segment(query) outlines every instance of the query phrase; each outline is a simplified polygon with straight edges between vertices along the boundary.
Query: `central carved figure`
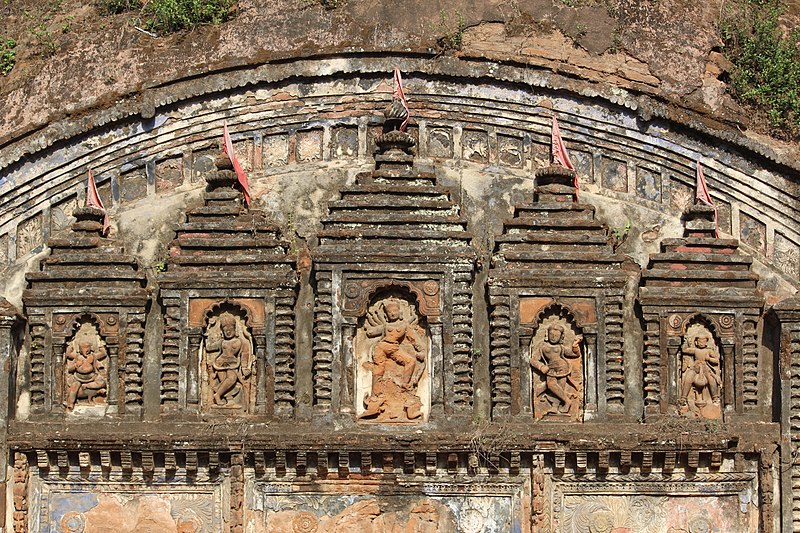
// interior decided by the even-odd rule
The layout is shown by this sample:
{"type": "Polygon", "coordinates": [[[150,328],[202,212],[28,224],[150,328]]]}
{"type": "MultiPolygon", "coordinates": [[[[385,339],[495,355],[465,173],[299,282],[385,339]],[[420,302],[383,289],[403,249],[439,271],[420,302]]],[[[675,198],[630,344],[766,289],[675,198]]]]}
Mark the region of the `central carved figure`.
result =
{"type": "Polygon", "coordinates": [[[680,413],[687,416],[710,419],[721,418],[720,398],[722,389],[721,362],[719,351],[709,331],[703,325],[695,324],[688,329],[682,348],[683,360],[681,382],[680,413]]]}
{"type": "Polygon", "coordinates": [[[249,404],[249,379],[252,374],[253,354],[252,338],[240,318],[226,311],[210,319],[206,336],[205,347],[206,362],[210,378],[212,405],[246,408],[249,404]]]}
{"type": "Polygon", "coordinates": [[[67,409],[72,410],[78,401],[84,400],[91,405],[104,400],[107,390],[107,370],[104,362],[107,357],[107,353],[103,342],[94,326],[89,323],[83,323],[74,337],[67,347],[65,371],[66,396],[64,404],[67,409]]]}
{"type": "Polygon", "coordinates": [[[534,378],[534,398],[536,419],[548,414],[567,415],[576,415],[580,406],[580,396],[582,392],[582,385],[579,371],[571,361],[581,359],[581,348],[582,336],[575,335],[569,347],[565,343],[565,326],[559,322],[551,322],[546,328],[545,338],[532,345],[531,351],[530,364],[540,374],[534,378]]]}
{"type": "Polygon", "coordinates": [[[371,372],[371,389],[364,397],[364,410],[358,418],[382,421],[406,421],[418,419],[423,415],[422,404],[417,389],[426,367],[427,340],[424,329],[420,326],[418,317],[408,302],[392,297],[383,300],[372,306],[367,312],[363,332],[367,339],[378,339],[372,350],[371,359],[363,363],[362,368],[371,372]]]}

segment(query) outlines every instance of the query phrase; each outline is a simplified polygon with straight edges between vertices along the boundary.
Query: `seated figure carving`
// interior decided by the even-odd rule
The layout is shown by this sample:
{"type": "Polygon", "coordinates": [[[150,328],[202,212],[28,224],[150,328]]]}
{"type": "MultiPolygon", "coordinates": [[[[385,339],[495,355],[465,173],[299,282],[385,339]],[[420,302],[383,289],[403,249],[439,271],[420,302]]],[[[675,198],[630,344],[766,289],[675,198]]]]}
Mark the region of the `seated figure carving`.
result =
{"type": "Polygon", "coordinates": [[[580,361],[582,336],[575,335],[569,347],[565,343],[565,326],[559,322],[551,322],[546,328],[544,338],[532,344],[530,362],[531,366],[535,369],[533,393],[534,399],[534,412],[537,419],[547,415],[557,415],[574,416],[578,414],[582,389],[579,364],[577,369],[572,360],[580,361]]]}
{"type": "Polygon", "coordinates": [[[211,406],[221,406],[245,408],[249,405],[249,379],[252,374],[252,366],[254,362],[252,338],[240,318],[227,311],[210,318],[204,347],[209,378],[211,406]]]}
{"type": "Polygon", "coordinates": [[[710,332],[702,325],[696,324],[689,327],[681,350],[683,358],[679,407],[680,413],[687,416],[710,419],[721,418],[721,410],[720,401],[722,389],[721,368],[721,358],[717,347],[710,332]]]}
{"type": "Polygon", "coordinates": [[[371,391],[364,396],[364,409],[359,418],[383,421],[406,421],[418,419],[422,416],[422,402],[417,393],[417,387],[424,372],[426,363],[427,341],[423,328],[419,325],[417,314],[407,305],[402,307],[401,300],[389,297],[368,309],[363,332],[367,338],[378,339],[372,350],[372,358],[362,365],[364,369],[371,372],[371,391]]]}
{"type": "Polygon", "coordinates": [[[107,352],[95,326],[88,322],[81,325],[75,336],[66,348],[65,380],[66,390],[65,407],[70,410],[74,409],[76,403],[84,401],[89,404],[103,403],[107,392],[107,370],[105,364],[107,357],[107,352]]]}

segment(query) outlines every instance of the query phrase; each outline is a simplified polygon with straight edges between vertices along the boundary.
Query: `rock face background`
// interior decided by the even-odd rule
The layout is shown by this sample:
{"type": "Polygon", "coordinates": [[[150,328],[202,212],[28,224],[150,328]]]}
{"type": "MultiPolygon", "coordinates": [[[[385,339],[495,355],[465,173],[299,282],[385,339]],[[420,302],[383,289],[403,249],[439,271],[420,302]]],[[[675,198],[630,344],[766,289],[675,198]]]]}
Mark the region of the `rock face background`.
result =
{"type": "MultiPolygon", "coordinates": [[[[27,0],[7,3],[0,8],[0,35],[16,39],[18,63],[9,76],[0,79],[0,98],[6,103],[0,111],[0,144],[38,129],[57,118],[78,117],[88,109],[101,108],[177,79],[287,59],[357,51],[386,53],[403,51],[433,58],[445,56],[489,59],[544,69],[601,85],[621,87],[654,97],[679,118],[682,108],[699,112],[705,120],[748,125],[754,120],[725,94],[725,81],[730,66],[722,55],[717,25],[730,6],[720,0],[700,4],[683,0],[644,2],[621,0],[509,0],[437,2],[382,2],[293,0],[282,2],[242,0],[233,20],[218,26],[207,26],[165,37],[154,37],[136,29],[136,12],[109,16],[99,4],[63,1],[27,0]]],[[[790,5],[784,23],[791,28],[796,20],[796,8],[790,5]]]]}

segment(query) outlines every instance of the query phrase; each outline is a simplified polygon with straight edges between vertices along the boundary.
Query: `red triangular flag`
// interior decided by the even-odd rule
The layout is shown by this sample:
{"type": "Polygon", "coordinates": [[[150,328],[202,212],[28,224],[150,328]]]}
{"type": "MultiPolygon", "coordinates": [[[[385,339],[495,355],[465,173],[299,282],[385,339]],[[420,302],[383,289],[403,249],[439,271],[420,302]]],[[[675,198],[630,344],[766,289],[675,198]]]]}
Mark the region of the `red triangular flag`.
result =
{"type": "Polygon", "coordinates": [[[714,208],[715,236],[719,239],[718,211],[709,193],[703,171],[699,160],[696,164],[696,194],[695,196],[696,200],[714,208]]]}
{"type": "Polygon", "coordinates": [[[99,208],[104,212],[103,229],[103,236],[107,235],[110,228],[110,221],[106,210],[99,196],[92,169],[88,170],[88,177],[86,199],[86,206],[89,207],[99,208]]]}
{"type": "Polygon", "coordinates": [[[403,106],[407,114],[405,119],[401,125],[399,131],[404,132],[406,129],[410,116],[410,114],[407,102],[402,85],[402,80],[399,68],[395,65],[394,74],[394,88],[393,97],[399,99],[403,106]]]}
{"type": "MultiPolygon", "coordinates": [[[[552,163],[574,171],[575,169],[569,158],[566,148],[561,137],[560,130],[556,116],[554,114],[552,118],[551,141],[551,155],[552,163]]],[[[574,178],[573,186],[574,184],[576,199],[577,199],[579,187],[577,172],[574,178]]]]}
{"type": "Polygon", "coordinates": [[[231,161],[237,176],[237,180],[242,188],[244,196],[245,204],[249,207],[250,201],[250,196],[248,182],[246,174],[237,160],[227,126],[226,120],[223,124],[223,151],[231,161]]]}

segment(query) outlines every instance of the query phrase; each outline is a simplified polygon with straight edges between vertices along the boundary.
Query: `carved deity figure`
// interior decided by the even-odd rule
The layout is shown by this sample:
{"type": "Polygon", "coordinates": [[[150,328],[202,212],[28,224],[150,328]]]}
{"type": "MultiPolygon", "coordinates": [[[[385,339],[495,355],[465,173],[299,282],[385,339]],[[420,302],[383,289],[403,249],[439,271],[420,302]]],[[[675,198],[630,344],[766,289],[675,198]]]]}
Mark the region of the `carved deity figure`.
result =
{"type": "Polygon", "coordinates": [[[209,378],[211,405],[244,408],[249,405],[249,379],[252,375],[254,362],[252,337],[247,330],[246,326],[241,318],[227,311],[210,318],[205,340],[204,350],[209,378]]]}
{"type": "Polygon", "coordinates": [[[688,328],[681,350],[683,359],[680,383],[680,413],[690,417],[694,417],[710,419],[721,418],[721,412],[720,399],[722,390],[721,367],[721,359],[719,351],[710,332],[703,325],[695,324],[688,328]]]}
{"type": "Polygon", "coordinates": [[[572,341],[567,346],[564,320],[551,322],[546,326],[544,338],[537,342],[538,334],[534,339],[531,349],[530,364],[536,372],[534,376],[534,411],[537,419],[547,415],[578,416],[582,391],[581,367],[580,365],[582,336],[574,335],[572,341]]]}
{"type": "Polygon", "coordinates": [[[418,419],[423,415],[422,404],[417,389],[426,367],[427,340],[424,329],[420,326],[418,317],[410,305],[402,300],[392,297],[381,301],[370,307],[366,316],[363,333],[367,339],[378,339],[372,349],[370,358],[362,364],[363,369],[371,372],[371,386],[363,401],[364,409],[358,418],[382,421],[408,421],[418,419]]]}
{"type": "Polygon", "coordinates": [[[65,377],[66,394],[64,405],[69,410],[74,409],[76,403],[96,404],[104,402],[107,393],[108,373],[105,364],[107,353],[105,346],[95,326],[88,322],[84,322],[66,348],[65,377]]]}

